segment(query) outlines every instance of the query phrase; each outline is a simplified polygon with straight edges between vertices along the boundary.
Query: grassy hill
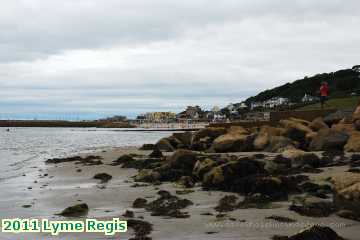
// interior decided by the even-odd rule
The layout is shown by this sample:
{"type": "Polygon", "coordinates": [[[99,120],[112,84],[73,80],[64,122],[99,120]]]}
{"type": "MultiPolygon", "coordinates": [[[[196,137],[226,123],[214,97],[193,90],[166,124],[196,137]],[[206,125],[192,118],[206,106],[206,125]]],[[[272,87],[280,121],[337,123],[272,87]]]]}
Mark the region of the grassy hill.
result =
{"type": "Polygon", "coordinates": [[[328,73],[317,74],[311,77],[306,77],[302,79],[297,80],[291,83],[287,83],[281,86],[271,89],[262,92],[255,96],[248,98],[246,101],[247,105],[252,102],[263,101],[270,99],[273,97],[282,97],[289,98],[293,102],[299,102],[305,94],[309,94],[314,96],[318,96],[318,92],[321,82],[326,81],[329,85],[330,96],[334,98],[344,97],[349,96],[349,94],[353,92],[360,93],[360,79],[359,77],[360,73],[355,69],[357,69],[355,65],[352,69],[345,69],[334,72],[328,73]]]}
{"type": "MultiPolygon", "coordinates": [[[[353,97],[337,98],[329,99],[326,103],[325,109],[332,109],[334,108],[339,109],[352,109],[356,108],[357,104],[359,100],[359,97],[355,96],[351,96],[353,97]]],[[[308,105],[297,109],[295,110],[315,110],[320,108],[320,103],[317,103],[315,104],[308,105]]]]}

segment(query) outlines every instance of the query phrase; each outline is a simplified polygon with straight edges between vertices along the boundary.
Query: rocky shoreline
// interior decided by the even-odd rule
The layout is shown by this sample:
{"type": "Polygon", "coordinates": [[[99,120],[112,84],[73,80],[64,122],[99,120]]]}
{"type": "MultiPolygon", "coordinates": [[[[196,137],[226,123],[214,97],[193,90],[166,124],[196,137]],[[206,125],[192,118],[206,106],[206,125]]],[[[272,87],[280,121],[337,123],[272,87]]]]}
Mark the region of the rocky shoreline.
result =
{"type": "MultiPolygon", "coordinates": [[[[146,144],[136,153],[124,154],[106,163],[100,156],[77,157],[61,159],[51,159],[46,162],[50,165],[73,164],[95,168],[104,165],[110,169],[136,169],[136,174],[126,181],[133,182],[131,188],[138,189],[151,187],[158,196],[150,201],[143,196],[136,197],[123,216],[130,221],[129,227],[135,230],[133,239],[151,239],[153,229],[161,229],[161,224],[164,219],[180,219],[176,221],[193,221],[194,217],[210,217],[216,222],[231,221],[240,224],[250,220],[231,216],[247,211],[252,211],[266,220],[281,223],[297,223],[299,218],[311,219],[314,223],[299,233],[286,234],[292,229],[282,229],[263,239],[330,239],[344,239],[328,226],[321,226],[316,224],[319,218],[324,223],[331,223],[335,218],[350,222],[349,226],[358,226],[350,231],[340,229],[347,239],[355,239],[353,233],[359,233],[360,207],[360,149],[358,115],[354,114],[354,119],[341,119],[336,114],[325,119],[317,118],[312,123],[299,119],[289,119],[280,121],[277,127],[264,126],[260,128],[247,129],[237,126],[226,128],[208,128],[193,132],[175,133],[171,136],[160,140],[155,144],[146,144]],[[198,216],[188,210],[200,204],[190,197],[200,191],[204,193],[222,192],[209,212],[203,212],[198,216]],[[137,210],[147,213],[154,223],[149,222],[136,214],[137,210]],[[170,192],[169,184],[175,186],[178,190],[170,192]],[[268,216],[266,211],[271,211],[272,215],[268,216]],[[277,214],[278,210],[286,215],[277,214]]],[[[105,190],[107,182],[112,182],[116,175],[105,172],[97,172],[93,177],[99,181],[105,190]]],[[[77,206],[72,206],[76,217],[88,214],[83,208],[76,214],[77,206]]],[[[208,231],[204,234],[221,238],[221,232],[208,231]]],[[[242,232],[234,233],[241,237],[242,232]]]]}

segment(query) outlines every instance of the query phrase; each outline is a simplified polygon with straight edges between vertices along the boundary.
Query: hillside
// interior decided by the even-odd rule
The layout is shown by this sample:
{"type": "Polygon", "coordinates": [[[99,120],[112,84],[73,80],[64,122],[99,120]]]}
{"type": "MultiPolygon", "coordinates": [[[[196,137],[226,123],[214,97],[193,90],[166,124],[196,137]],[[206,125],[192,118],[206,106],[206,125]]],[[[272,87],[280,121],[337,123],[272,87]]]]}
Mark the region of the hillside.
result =
{"type": "Polygon", "coordinates": [[[271,89],[262,92],[255,96],[248,98],[246,101],[247,105],[252,102],[263,101],[267,100],[273,97],[282,97],[289,98],[293,102],[299,102],[305,94],[311,94],[309,95],[317,96],[320,84],[324,81],[328,82],[329,86],[330,96],[333,97],[339,97],[348,96],[350,93],[355,92],[360,93],[359,64],[351,69],[345,69],[334,72],[328,73],[317,74],[311,77],[306,77],[302,79],[295,81],[291,83],[287,83],[281,86],[271,89]]]}
{"type": "MultiPolygon", "coordinates": [[[[329,101],[326,102],[325,109],[334,109],[334,108],[343,110],[350,109],[355,109],[358,103],[360,97],[354,96],[351,97],[341,98],[330,98],[329,101]]],[[[312,104],[302,107],[296,110],[316,110],[320,108],[320,103],[314,103],[316,104],[312,104]]]]}

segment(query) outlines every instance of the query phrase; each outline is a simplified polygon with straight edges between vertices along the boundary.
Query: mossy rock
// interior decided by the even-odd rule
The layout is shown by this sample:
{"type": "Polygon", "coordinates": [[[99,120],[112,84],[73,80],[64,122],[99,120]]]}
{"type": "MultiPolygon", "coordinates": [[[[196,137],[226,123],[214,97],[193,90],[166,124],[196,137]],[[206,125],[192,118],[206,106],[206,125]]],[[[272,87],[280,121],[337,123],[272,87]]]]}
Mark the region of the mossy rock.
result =
{"type": "Polygon", "coordinates": [[[71,206],[63,210],[61,213],[57,214],[58,215],[64,216],[67,217],[80,217],[85,216],[88,214],[89,208],[87,204],[85,203],[81,204],[79,204],[77,205],[71,206]]]}

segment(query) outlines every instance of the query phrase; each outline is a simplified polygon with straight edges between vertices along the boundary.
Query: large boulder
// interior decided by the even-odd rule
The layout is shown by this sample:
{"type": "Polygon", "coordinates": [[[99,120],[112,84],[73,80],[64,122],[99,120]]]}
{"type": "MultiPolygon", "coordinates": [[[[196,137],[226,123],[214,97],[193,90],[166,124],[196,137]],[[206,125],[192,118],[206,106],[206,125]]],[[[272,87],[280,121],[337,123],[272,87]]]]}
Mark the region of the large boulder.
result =
{"type": "Polygon", "coordinates": [[[347,143],[344,147],[344,150],[348,152],[360,152],[360,132],[358,131],[353,131],[351,134],[349,139],[347,143]]]}
{"type": "Polygon", "coordinates": [[[255,150],[263,150],[267,147],[270,142],[271,138],[274,136],[281,136],[285,134],[286,130],[282,128],[278,128],[269,126],[262,126],[255,139],[253,144],[255,150]]]}
{"type": "Polygon", "coordinates": [[[229,132],[229,133],[222,135],[215,139],[211,147],[212,150],[219,153],[224,152],[235,152],[252,151],[253,149],[253,143],[255,136],[256,135],[247,135],[240,132],[229,132]]]}
{"type": "Polygon", "coordinates": [[[287,119],[289,120],[281,120],[280,123],[286,130],[286,136],[294,141],[297,141],[300,145],[301,148],[303,148],[308,144],[306,136],[314,132],[313,131],[310,127],[309,127],[298,121],[287,119]]]}
{"type": "Polygon", "coordinates": [[[359,104],[354,113],[353,112],[352,120],[356,129],[356,130],[360,131],[360,101],[359,104]]]}
{"type": "Polygon", "coordinates": [[[350,210],[354,212],[358,215],[360,214],[360,174],[356,173],[345,172],[342,175],[334,177],[333,176],[331,180],[334,186],[335,193],[334,196],[334,202],[338,208],[343,209],[350,210]]]}
{"type": "Polygon", "coordinates": [[[322,129],[327,128],[325,129],[329,128],[327,124],[323,121],[323,118],[319,117],[315,119],[309,124],[309,127],[314,131],[318,131],[322,129]]]}
{"type": "Polygon", "coordinates": [[[344,145],[346,144],[350,136],[346,133],[338,131],[331,129],[323,129],[318,132],[317,136],[313,139],[309,146],[310,150],[315,151],[328,151],[339,150],[343,150],[344,145]]]}
{"type": "Polygon", "coordinates": [[[178,133],[173,133],[173,137],[181,142],[181,145],[186,148],[189,148],[191,145],[193,135],[192,132],[182,132],[178,133]]]}
{"type": "Polygon", "coordinates": [[[340,237],[335,231],[328,227],[324,226],[318,226],[316,225],[304,230],[299,233],[289,237],[285,236],[274,236],[273,239],[286,240],[344,240],[344,238],[340,237]]]}
{"type": "Polygon", "coordinates": [[[207,188],[236,191],[237,186],[236,185],[242,178],[265,173],[264,166],[263,162],[257,161],[246,157],[242,158],[225,163],[213,168],[207,173],[203,177],[203,186],[207,188]]]}
{"type": "Polygon", "coordinates": [[[334,124],[336,124],[340,122],[342,120],[347,118],[348,116],[343,111],[339,110],[335,112],[328,115],[323,119],[326,124],[330,127],[334,124]]]}
{"type": "Polygon", "coordinates": [[[191,149],[195,150],[199,150],[199,151],[208,149],[211,145],[214,139],[226,133],[227,132],[226,128],[218,127],[208,127],[210,128],[205,128],[198,131],[194,134],[192,140],[191,149]]]}
{"type": "Polygon", "coordinates": [[[306,126],[309,126],[311,122],[310,122],[306,120],[292,117],[288,119],[288,120],[299,123],[306,126]]]}
{"type": "Polygon", "coordinates": [[[356,130],[360,131],[360,120],[356,120],[355,122],[354,120],[354,126],[356,130]]]}
{"type": "Polygon", "coordinates": [[[344,132],[348,134],[351,134],[355,129],[353,125],[354,124],[343,123],[340,123],[332,125],[331,129],[341,132],[344,132]]]}
{"type": "Polygon", "coordinates": [[[291,162],[291,166],[294,167],[298,168],[307,165],[315,168],[320,166],[320,159],[317,155],[313,153],[307,152],[297,149],[289,149],[285,151],[280,155],[285,159],[287,159],[291,162]]]}
{"type": "Polygon", "coordinates": [[[276,177],[260,176],[254,176],[250,177],[244,178],[236,184],[236,191],[247,195],[259,193],[259,194],[267,196],[272,200],[276,200],[287,199],[288,194],[288,190],[286,185],[282,179],[276,177]]]}
{"type": "Polygon", "coordinates": [[[195,164],[194,168],[193,169],[193,173],[192,171],[193,176],[201,180],[206,173],[210,171],[213,167],[217,165],[217,163],[213,160],[209,158],[205,158],[205,159],[198,160],[195,164]]]}
{"type": "Polygon", "coordinates": [[[167,152],[171,152],[175,150],[171,143],[170,144],[170,140],[167,138],[163,138],[159,140],[155,145],[159,150],[167,152]]]}
{"type": "Polygon", "coordinates": [[[81,204],[79,204],[77,205],[71,206],[63,210],[61,213],[57,214],[58,215],[66,217],[82,217],[87,215],[89,210],[89,208],[87,204],[85,203],[81,204]]]}
{"type": "Polygon", "coordinates": [[[267,146],[264,150],[264,151],[269,152],[277,152],[279,153],[284,151],[288,149],[292,149],[298,147],[298,143],[297,143],[286,137],[280,136],[271,136],[269,140],[269,142],[267,146]]]}
{"type": "Polygon", "coordinates": [[[188,150],[180,149],[176,151],[175,151],[172,156],[169,157],[169,163],[171,167],[176,169],[180,169],[186,172],[190,172],[191,173],[197,160],[198,153],[188,150]]]}
{"type": "Polygon", "coordinates": [[[138,182],[154,182],[159,181],[161,177],[160,173],[154,170],[150,169],[144,169],[140,171],[139,171],[137,175],[134,178],[135,181],[138,182]]]}

